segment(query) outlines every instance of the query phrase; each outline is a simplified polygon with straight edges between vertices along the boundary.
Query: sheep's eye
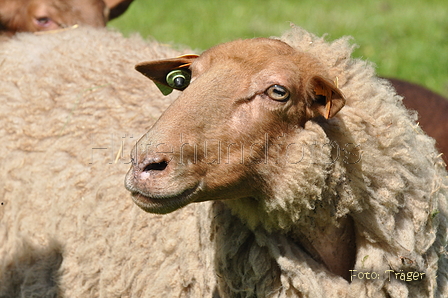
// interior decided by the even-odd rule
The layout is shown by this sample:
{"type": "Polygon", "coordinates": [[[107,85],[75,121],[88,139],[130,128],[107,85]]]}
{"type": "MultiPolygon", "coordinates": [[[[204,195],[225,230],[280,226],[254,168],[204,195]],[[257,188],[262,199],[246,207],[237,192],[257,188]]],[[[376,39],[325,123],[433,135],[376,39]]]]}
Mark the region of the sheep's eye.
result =
{"type": "Polygon", "coordinates": [[[189,70],[187,69],[177,69],[179,70],[174,70],[168,73],[166,77],[166,81],[169,86],[174,89],[181,90],[185,89],[189,84],[191,79],[191,74],[189,70]]]}
{"type": "Polygon", "coordinates": [[[290,92],[284,87],[280,85],[272,85],[266,90],[266,94],[272,99],[278,101],[286,101],[288,100],[290,96],[290,92]]]}
{"type": "Polygon", "coordinates": [[[40,26],[45,26],[49,24],[51,21],[52,20],[48,17],[40,17],[36,19],[37,24],[42,25],[40,26]]]}

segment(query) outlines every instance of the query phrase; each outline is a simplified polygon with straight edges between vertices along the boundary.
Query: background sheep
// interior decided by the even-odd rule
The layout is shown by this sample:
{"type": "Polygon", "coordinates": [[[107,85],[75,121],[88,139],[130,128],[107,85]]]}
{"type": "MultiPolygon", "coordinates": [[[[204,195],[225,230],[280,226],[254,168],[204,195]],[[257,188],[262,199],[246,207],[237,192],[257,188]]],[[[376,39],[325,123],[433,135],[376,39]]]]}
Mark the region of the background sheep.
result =
{"type": "Polygon", "coordinates": [[[416,116],[409,113],[387,81],[375,77],[372,66],[366,62],[350,59],[352,48],[347,38],[328,43],[299,28],[295,28],[283,36],[281,40],[265,39],[241,40],[217,46],[197,57],[187,56],[139,64],[136,68],[157,83],[184,91],[155,124],[138,142],[131,156],[133,163],[126,177],[126,185],[137,205],[148,212],[167,213],[193,202],[224,200],[214,203],[213,227],[216,244],[216,268],[221,296],[228,297],[443,297],[448,296],[446,247],[447,181],[443,163],[434,147],[434,140],[425,135],[414,122],[416,116]],[[184,72],[184,79],[170,82],[172,70],[184,72]],[[298,146],[301,150],[288,150],[290,144],[298,146]],[[191,71],[191,85],[185,84],[191,71]]]}
{"type": "Polygon", "coordinates": [[[0,0],[0,29],[9,33],[13,33],[17,31],[32,31],[30,32],[53,30],[71,26],[77,24],[82,24],[97,27],[104,27],[107,21],[117,17],[126,11],[132,0],[54,0],[0,0]]]}
{"type": "Polygon", "coordinates": [[[55,292],[64,297],[211,297],[214,290],[214,275],[212,271],[213,252],[208,237],[210,227],[205,205],[193,205],[169,216],[148,215],[134,205],[123,185],[123,179],[129,166],[129,153],[136,140],[155,120],[171,101],[171,97],[161,97],[159,91],[134,69],[134,65],[149,58],[156,59],[175,56],[185,53],[153,43],[144,42],[138,37],[125,39],[120,34],[101,30],[79,28],[63,32],[38,36],[27,33],[20,33],[0,44],[0,68],[2,75],[0,100],[2,107],[0,113],[2,145],[0,153],[0,297],[54,297],[55,292]]]}

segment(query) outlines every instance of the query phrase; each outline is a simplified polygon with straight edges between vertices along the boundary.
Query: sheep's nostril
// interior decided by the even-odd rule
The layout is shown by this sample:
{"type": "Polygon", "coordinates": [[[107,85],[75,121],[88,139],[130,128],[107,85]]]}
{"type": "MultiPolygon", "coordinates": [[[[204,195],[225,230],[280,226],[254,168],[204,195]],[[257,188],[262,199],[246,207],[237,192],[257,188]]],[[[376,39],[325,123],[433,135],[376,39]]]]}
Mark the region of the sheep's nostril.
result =
{"type": "Polygon", "coordinates": [[[143,172],[154,171],[161,171],[165,170],[168,164],[168,162],[164,161],[156,163],[151,163],[146,166],[143,170],[143,172]]]}

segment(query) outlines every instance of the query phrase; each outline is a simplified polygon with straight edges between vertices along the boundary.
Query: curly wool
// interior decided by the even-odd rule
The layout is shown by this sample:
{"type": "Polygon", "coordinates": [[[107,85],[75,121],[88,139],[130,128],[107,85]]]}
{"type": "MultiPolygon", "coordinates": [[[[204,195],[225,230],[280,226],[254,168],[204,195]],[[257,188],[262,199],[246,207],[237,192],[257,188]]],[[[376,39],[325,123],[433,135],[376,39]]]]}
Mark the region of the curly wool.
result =
{"type": "Polygon", "coordinates": [[[279,39],[321,61],[347,99],[346,105],[335,118],[328,121],[309,121],[302,130],[288,139],[302,149],[289,155],[290,159],[299,163],[284,162],[271,172],[275,179],[266,179],[272,191],[262,200],[243,199],[226,202],[232,213],[222,207],[215,209],[215,228],[221,230],[217,234],[217,270],[222,278],[220,282],[221,291],[232,297],[443,297],[448,296],[446,247],[447,233],[447,175],[444,164],[434,146],[434,140],[424,134],[415,122],[417,116],[404,108],[402,101],[387,81],[376,78],[373,66],[367,62],[350,58],[353,47],[347,37],[329,43],[298,27],[294,27],[279,39]],[[357,253],[353,274],[350,282],[332,274],[303,251],[289,235],[293,229],[311,232],[346,216],[352,216],[355,225],[357,253]],[[423,279],[419,281],[401,281],[395,273],[422,273],[423,279]],[[357,278],[360,272],[375,273],[376,279],[357,278]],[[313,215],[318,209],[322,215],[317,221],[313,215]]]}
{"type": "Polygon", "coordinates": [[[138,138],[160,115],[176,96],[165,97],[133,68],[135,64],[146,59],[158,59],[180,55],[186,53],[157,43],[144,41],[139,37],[123,38],[121,34],[103,29],[80,28],[59,33],[51,33],[37,36],[29,33],[20,34],[0,44],[0,68],[2,75],[0,100],[2,107],[0,111],[2,145],[0,151],[0,257],[0,297],[211,297],[214,290],[214,278],[211,261],[213,254],[202,243],[207,230],[203,205],[192,205],[166,217],[146,214],[134,205],[122,182],[129,165],[129,152],[138,138]]]}

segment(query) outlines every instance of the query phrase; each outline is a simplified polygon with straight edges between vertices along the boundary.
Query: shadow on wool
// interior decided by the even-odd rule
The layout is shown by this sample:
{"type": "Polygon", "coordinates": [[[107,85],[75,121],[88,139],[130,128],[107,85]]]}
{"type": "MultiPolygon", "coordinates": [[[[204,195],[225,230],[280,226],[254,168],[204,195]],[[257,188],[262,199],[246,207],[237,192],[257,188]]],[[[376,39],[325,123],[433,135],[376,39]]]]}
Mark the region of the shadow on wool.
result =
{"type": "Polygon", "coordinates": [[[61,297],[59,286],[61,273],[60,268],[63,260],[62,253],[62,247],[59,243],[51,242],[44,246],[37,246],[25,241],[21,244],[21,248],[14,255],[10,256],[10,260],[4,268],[0,268],[0,298],[13,297],[39,297],[52,298],[61,297]]]}

